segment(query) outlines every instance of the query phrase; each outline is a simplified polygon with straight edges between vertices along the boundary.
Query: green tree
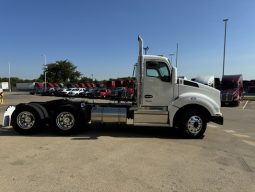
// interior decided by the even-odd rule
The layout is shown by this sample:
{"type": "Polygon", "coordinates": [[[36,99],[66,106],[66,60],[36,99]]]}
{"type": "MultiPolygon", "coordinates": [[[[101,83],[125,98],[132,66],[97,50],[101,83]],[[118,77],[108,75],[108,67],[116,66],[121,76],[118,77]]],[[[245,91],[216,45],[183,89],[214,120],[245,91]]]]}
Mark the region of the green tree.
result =
{"type": "Polygon", "coordinates": [[[44,81],[44,76],[46,71],[46,73],[48,82],[61,82],[65,83],[70,82],[78,82],[81,76],[81,73],[75,69],[77,68],[74,64],[67,60],[61,60],[59,61],[54,62],[56,63],[47,64],[47,66],[44,70],[44,73],[40,75],[39,80],[44,81]]]}
{"type": "Polygon", "coordinates": [[[78,81],[82,83],[87,82],[92,82],[92,79],[84,76],[82,77],[80,77],[82,78],[78,81]]]}

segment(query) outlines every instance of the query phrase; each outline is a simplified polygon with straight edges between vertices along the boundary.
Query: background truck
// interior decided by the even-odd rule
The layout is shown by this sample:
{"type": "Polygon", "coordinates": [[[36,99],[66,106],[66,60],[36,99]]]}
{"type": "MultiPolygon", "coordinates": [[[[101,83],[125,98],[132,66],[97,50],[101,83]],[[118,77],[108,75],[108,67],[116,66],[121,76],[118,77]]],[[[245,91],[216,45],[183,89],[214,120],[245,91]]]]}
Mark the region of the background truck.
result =
{"type": "Polygon", "coordinates": [[[0,82],[0,89],[5,90],[9,89],[9,83],[7,82],[0,82]]]}
{"type": "Polygon", "coordinates": [[[243,90],[244,92],[243,83],[243,78],[241,74],[237,74],[239,75],[225,75],[222,77],[221,88],[221,101],[223,105],[236,105],[238,106],[243,98],[243,90]]]}
{"type": "Polygon", "coordinates": [[[198,82],[212,87],[215,87],[215,77],[213,76],[197,76],[199,77],[192,78],[192,81],[198,82]]]}
{"type": "Polygon", "coordinates": [[[177,79],[177,69],[172,66],[168,58],[161,56],[143,55],[143,40],[139,35],[138,39],[139,43],[139,51],[138,62],[136,66],[135,99],[133,102],[119,103],[91,103],[80,101],[72,101],[63,99],[46,102],[39,102],[21,103],[14,107],[9,107],[5,113],[5,124],[8,124],[8,119],[16,131],[22,134],[32,134],[45,127],[49,126],[55,129],[61,134],[68,135],[81,128],[85,128],[90,124],[126,124],[136,126],[174,127],[181,129],[184,134],[190,138],[200,138],[204,134],[208,122],[212,121],[219,124],[223,124],[223,117],[220,111],[221,102],[220,99],[220,91],[208,86],[192,81],[181,79],[177,79]]]}

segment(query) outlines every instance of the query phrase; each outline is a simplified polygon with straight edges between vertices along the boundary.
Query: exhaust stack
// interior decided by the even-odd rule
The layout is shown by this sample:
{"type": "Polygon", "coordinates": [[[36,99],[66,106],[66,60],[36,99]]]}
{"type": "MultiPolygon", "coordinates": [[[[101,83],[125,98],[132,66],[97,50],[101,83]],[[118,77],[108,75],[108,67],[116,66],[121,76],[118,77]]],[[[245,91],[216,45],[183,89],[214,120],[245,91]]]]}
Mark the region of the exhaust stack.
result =
{"type": "Polygon", "coordinates": [[[137,83],[137,107],[140,107],[141,106],[142,90],[142,84],[143,74],[142,76],[143,68],[143,40],[141,36],[140,35],[138,36],[139,48],[138,65],[137,70],[138,68],[136,77],[137,83]]]}
{"type": "Polygon", "coordinates": [[[138,35],[139,49],[139,57],[142,56],[143,56],[143,40],[141,36],[139,35],[138,35]]]}

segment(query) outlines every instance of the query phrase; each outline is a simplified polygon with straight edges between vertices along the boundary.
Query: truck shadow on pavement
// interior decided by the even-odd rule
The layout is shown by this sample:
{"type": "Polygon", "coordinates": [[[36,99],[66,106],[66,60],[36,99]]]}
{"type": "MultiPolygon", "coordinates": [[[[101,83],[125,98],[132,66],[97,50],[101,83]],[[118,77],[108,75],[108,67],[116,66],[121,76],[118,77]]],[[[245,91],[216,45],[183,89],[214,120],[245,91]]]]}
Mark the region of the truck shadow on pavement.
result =
{"type": "MultiPolygon", "coordinates": [[[[148,138],[171,139],[187,139],[182,133],[180,130],[172,128],[162,127],[140,127],[126,126],[128,125],[122,126],[116,126],[114,125],[110,126],[94,125],[87,127],[87,128],[76,133],[68,136],[58,135],[54,130],[47,128],[43,130],[36,134],[32,135],[25,136],[26,137],[64,137],[68,138],[68,137],[72,140],[95,140],[101,137],[105,136],[109,137],[128,138],[148,138]]],[[[16,136],[25,137],[16,132],[11,128],[13,127],[1,127],[0,125],[0,137],[3,136],[16,136]]]]}
{"type": "Polygon", "coordinates": [[[98,126],[95,125],[91,126],[82,134],[77,135],[77,137],[73,137],[72,140],[84,140],[97,139],[102,136],[114,137],[133,138],[150,138],[171,139],[182,139],[183,137],[180,131],[176,129],[163,127],[149,127],[119,126],[98,126]]]}

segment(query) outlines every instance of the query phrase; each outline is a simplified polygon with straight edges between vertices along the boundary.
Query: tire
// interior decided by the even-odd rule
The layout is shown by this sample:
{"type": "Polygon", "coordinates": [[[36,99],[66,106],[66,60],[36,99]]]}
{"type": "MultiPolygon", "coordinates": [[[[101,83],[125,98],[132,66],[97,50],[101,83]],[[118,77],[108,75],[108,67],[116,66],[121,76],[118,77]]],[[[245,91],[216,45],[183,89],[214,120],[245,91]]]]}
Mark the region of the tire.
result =
{"type": "Polygon", "coordinates": [[[32,105],[38,107],[36,108],[40,108],[39,109],[43,114],[43,119],[46,118],[50,117],[49,116],[49,115],[46,109],[45,108],[45,107],[38,103],[30,103],[27,105],[32,105]]]}
{"type": "Polygon", "coordinates": [[[56,112],[54,116],[54,127],[57,132],[58,133],[62,135],[70,135],[78,131],[81,125],[81,120],[79,112],[76,111],[74,107],[67,105],[59,108],[56,112]]]}
{"type": "Polygon", "coordinates": [[[206,118],[200,111],[196,110],[192,110],[186,112],[183,118],[181,118],[181,122],[180,123],[182,131],[186,137],[196,139],[194,138],[199,138],[203,137],[205,131],[207,127],[207,120],[206,118]]]}
{"type": "Polygon", "coordinates": [[[44,117],[43,112],[37,107],[33,105],[29,104],[25,105],[21,105],[16,108],[12,115],[11,121],[11,125],[12,125],[14,130],[19,133],[25,135],[29,135],[37,133],[40,128],[41,130],[42,124],[43,126],[42,120],[44,117]]]}

